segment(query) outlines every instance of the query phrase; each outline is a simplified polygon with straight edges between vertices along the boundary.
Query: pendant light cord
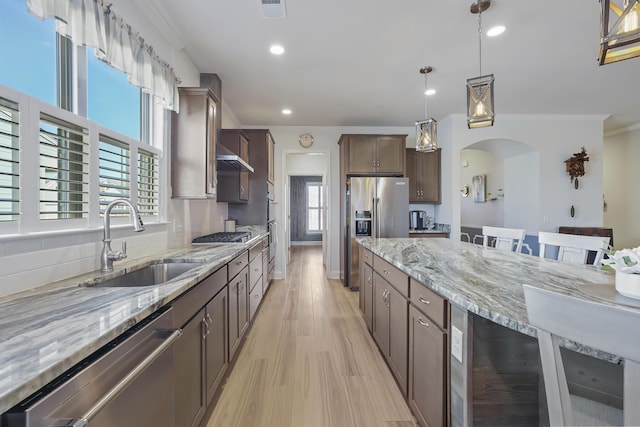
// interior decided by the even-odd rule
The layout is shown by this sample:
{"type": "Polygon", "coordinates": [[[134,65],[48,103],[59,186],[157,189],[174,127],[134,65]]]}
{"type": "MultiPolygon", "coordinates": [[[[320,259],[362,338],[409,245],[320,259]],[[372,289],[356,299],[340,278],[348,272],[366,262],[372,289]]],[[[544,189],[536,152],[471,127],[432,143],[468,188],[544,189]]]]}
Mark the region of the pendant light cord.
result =
{"type": "Polygon", "coordinates": [[[479,76],[482,76],[482,21],[481,16],[482,12],[480,11],[478,14],[478,29],[479,49],[479,76]]]}
{"type": "Polygon", "coordinates": [[[429,118],[428,113],[428,98],[427,93],[426,93],[428,88],[427,79],[428,72],[425,72],[425,87],[424,91],[425,101],[425,119],[427,119],[429,118]]]}

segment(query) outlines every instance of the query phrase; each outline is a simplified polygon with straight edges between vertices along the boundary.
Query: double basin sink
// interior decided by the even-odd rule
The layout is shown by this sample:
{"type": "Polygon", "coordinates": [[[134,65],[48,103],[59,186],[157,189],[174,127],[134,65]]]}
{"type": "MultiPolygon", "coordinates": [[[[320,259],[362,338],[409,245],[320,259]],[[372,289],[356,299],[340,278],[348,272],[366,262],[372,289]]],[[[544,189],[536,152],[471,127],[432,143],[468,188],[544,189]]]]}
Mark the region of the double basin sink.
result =
{"type": "Polygon", "coordinates": [[[193,269],[203,266],[204,262],[183,262],[178,260],[176,261],[165,261],[156,263],[137,269],[107,280],[91,285],[91,287],[101,288],[102,287],[140,287],[161,285],[193,269]]]}

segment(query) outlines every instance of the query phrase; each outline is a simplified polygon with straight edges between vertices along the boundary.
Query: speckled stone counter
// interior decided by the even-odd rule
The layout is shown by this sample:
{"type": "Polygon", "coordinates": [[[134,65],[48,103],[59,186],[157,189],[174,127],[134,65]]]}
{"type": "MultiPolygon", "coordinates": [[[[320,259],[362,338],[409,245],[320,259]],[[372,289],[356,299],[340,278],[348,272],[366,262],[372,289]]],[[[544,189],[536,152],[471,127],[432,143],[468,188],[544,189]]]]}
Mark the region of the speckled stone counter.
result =
{"type": "Polygon", "coordinates": [[[267,235],[265,227],[244,227],[242,231],[251,231],[254,238],[246,244],[220,244],[191,247],[160,254],[144,260],[122,261],[115,264],[113,273],[95,272],[55,283],[27,292],[0,299],[0,414],[33,393],[141,320],[179,296],[267,235]],[[203,266],[192,270],[162,285],[130,288],[97,288],[90,285],[122,274],[129,270],[138,268],[163,260],[190,262],[201,262],[203,266]]]}
{"type": "MultiPolygon", "coordinates": [[[[637,301],[622,297],[614,299],[597,298],[595,292],[588,292],[589,287],[614,287],[614,275],[594,267],[570,265],[523,254],[516,254],[443,238],[425,239],[416,238],[398,239],[359,238],[357,242],[446,298],[451,302],[470,312],[527,335],[537,337],[536,329],[528,324],[527,314],[522,285],[527,284],[584,299],[629,308],[638,309],[637,301]]],[[[617,357],[574,343],[566,342],[565,347],[613,362],[617,361],[617,357]]]]}

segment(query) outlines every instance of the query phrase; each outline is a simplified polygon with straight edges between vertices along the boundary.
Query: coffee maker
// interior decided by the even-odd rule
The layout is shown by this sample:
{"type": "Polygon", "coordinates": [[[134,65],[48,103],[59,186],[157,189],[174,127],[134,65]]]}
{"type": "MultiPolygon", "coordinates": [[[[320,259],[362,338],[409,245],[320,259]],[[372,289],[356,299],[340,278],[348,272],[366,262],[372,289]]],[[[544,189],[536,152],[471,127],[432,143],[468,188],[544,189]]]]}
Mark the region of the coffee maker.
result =
{"type": "Polygon", "coordinates": [[[409,212],[410,220],[410,229],[421,230],[426,229],[428,220],[427,212],[420,210],[413,210],[409,212]]]}

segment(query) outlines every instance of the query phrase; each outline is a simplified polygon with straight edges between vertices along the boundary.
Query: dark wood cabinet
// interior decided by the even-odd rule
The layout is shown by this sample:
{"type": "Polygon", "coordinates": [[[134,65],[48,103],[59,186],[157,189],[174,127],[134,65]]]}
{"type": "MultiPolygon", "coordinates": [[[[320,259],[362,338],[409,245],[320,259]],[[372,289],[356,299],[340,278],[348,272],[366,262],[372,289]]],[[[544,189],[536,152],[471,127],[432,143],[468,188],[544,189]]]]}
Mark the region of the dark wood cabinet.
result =
{"type": "Polygon", "coordinates": [[[431,152],[419,152],[411,148],[406,148],[406,169],[409,180],[409,203],[422,203],[437,204],[441,203],[441,149],[431,152]]]}
{"type": "Polygon", "coordinates": [[[203,381],[205,374],[203,360],[205,355],[204,328],[205,309],[201,309],[182,329],[183,333],[174,346],[175,398],[176,406],[175,411],[176,425],[188,427],[197,426],[205,412],[206,404],[206,396],[203,381]]]}
{"type": "Polygon", "coordinates": [[[372,331],[373,321],[373,269],[371,265],[372,252],[362,249],[361,250],[363,253],[360,258],[360,278],[361,282],[359,288],[360,308],[362,312],[369,331],[372,331]]]}
{"type": "MultiPolygon", "coordinates": [[[[250,186],[249,188],[250,174],[248,171],[228,171],[218,170],[218,190],[217,201],[236,203],[247,202],[250,198],[250,186]]],[[[249,141],[245,132],[239,129],[222,129],[220,133],[220,140],[219,144],[248,163],[250,162],[249,155],[249,141]]]]}
{"type": "Polygon", "coordinates": [[[345,158],[344,167],[344,174],[377,174],[404,175],[405,169],[405,153],[406,135],[368,135],[364,134],[356,135],[345,135],[341,136],[339,143],[342,147],[342,151],[341,155],[345,158]]]}
{"type": "Polygon", "coordinates": [[[180,101],[180,113],[172,112],[172,133],[171,170],[172,198],[190,198],[199,199],[216,197],[217,182],[216,169],[216,150],[218,105],[219,101],[211,89],[205,88],[180,88],[179,89],[180,101]]]}
{"type": "Polygon", "coordinates": [[[248,290],[247,286],[248,280],[248,268],[244,267],[229,283],[229,325],[228,329],[229,337],[229,360],[233,359],[244,335],[249,323],[248,300],[248,290]]]}
{"type": "Polygon", "coordinates": [[[410,406],[421,426],[449,426],[448,405],[449,388],[448,381],[449,362],[448,339],[449,307],[448,301],[414,280],[411,280],[411,304],[409,310],[409,383],[408,398],[410,406]]]}
{"type": "Polygon", "coordinates": [[[403,394],[407,396],[408,362],[407,356],[408,346],[408,277],[399,270],[375,256],[373,270],[373,311],[372,334],[378,346],[384,355],[391,370],[403,394]]]}
{"type": "Polygon", "coordinates": [[[241,203],[230,203],[228,207],[228,218],[236,220],[239,225],[266,225],[268,221],[275,219],[269,217],[269,203],[274,200],[273,186],[275,178],[274,161],[275,143],[269,129],[245,129],[241,131],[248,137],[249,153],[249,164],[254,168],[254,172],[249,174],[248,179],[248,200],[241,203]]]}
{"type": "Polygon", "coordinates": [[[213,397],[225,374],[228,363],[227,355],[228,351],[227,347],[228,343],[227,337],[228,333],[228,291],[226,287],[205,306],[205,316],[206,330],[205,347],[206,387],[207,405],[211,402],[213,397]]]}

